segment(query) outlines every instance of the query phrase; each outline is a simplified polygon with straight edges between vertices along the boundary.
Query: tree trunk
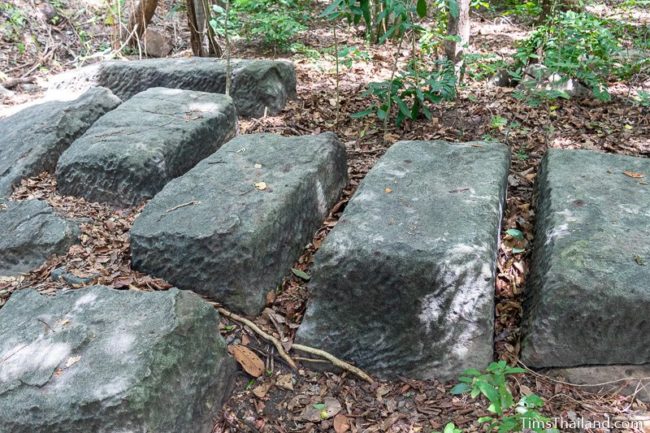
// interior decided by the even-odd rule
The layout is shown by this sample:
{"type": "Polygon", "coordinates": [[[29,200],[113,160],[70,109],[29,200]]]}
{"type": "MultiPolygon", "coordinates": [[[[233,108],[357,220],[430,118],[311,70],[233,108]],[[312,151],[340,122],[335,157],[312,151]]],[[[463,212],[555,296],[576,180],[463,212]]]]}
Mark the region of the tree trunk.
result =
{"type": "Polygon", "coordinates": [[[190,32],[190,42],[193,54],[195,56],[203,57],[204,55],[202,39],[202,33],[200,25],[195,8],[195,4],[193,0],[187,0],[186,4],[187,8],[188,24],[190,32]]]}
{"type": "Polygon", "coordinates": [[[188,22],[190,30],[190,40],[193,53],[196,56],[222,56],[222,50],[217,42],[215,33],[209,23],[211,12],[211,0],[187,0],[187,6],[188,22]],[[207,36],[207,50],[204,42],[207,36]]]}
{"type": "Polygon", "coordinates": [[[470,37],[470,19],[469,15],[470,7],[470,0],[448,0],[451,1],[455,1],[458,6],[458,13],[456,17],[450,11],[449,15],[447,29],[447,35],[459,38],[460,42],[451,40],[445,42],[445,52],[448,59],[458,66],[462,62],[462,58],[465,47],[469,43],[470,37]]]}
{"type": "Polygon", "coordinates": [[[585,9],[579,0],[540,0],[541,12],[539,17],[538,24],[543,24],[551,18],[556,14],[560,12],[571,11],[577,12],[581,12],[585,9]]]}
{"type": "Polygon", "coordinates": [[[147,27],[154,15],[158,4],[158,0],[140,0],[130,16],[128,24],[129,36],[128,42],[132,45],[136,44],[138,40],[142,39],[142,37],[147,27]]]}

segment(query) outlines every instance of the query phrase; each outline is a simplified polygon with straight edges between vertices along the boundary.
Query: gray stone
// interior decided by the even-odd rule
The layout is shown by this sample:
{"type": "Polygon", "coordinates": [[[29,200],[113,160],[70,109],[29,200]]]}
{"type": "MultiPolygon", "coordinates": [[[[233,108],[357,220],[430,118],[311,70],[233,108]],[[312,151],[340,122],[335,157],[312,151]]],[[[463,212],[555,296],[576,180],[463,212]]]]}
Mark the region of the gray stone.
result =
{"type": "Polygon", "coordinates": [[[0,196],[9,196],[14,186],[18,184],[22,178],[33,176],[45,171],[53,171],[60,155],[74,140],[82,134],[100,117],[120,104],[120,100],[105,88],[92,88],[74,101],[51,101],[28,107],[9,117],[0,119],[0,196]]]}
{"type": "Polygon", "coordinates": [[[141,215],[135,220],[131,233],[132,264],[135,269],[164,278],[180,288],[190,289],[220,301],[231,309],[251,315],[258,314],[265,304],[265,294],[274,289],[282,280],[321,224],[346,183],[346,151],[334,134],[327,133],[314,136],[284,137],[267,134],[238,136],[183,176],[171,182],[146,205],[141,215]]]}
{"type": "Polygon", "coordinates": [[[538,198],[535,241],[527,290],[522,361],[532,367],[561,367],[594,365],[650,363],[650,321],[647,316],[650,308],[650,188],[645,180],[650,174],[650,159],[583,151],[550,149],[544,157],[538,178],[538,198]],[[625,171],[632,175],[639,173],[647,177],[638,179],[625,175],[625,171]]]}
{"type": "Polygon", "coordinates": [[[164,88],[152,88],[133,97],[100,119],[81,137],[74,142],[60,157],[56,171],[58,189],[62,194],[81,196],[91,201],[106,202],[118,206],[132,206],[152,197],[170,180],[183,174],[235,135],[237,119],[232,99],[224,95],[164,88]]]}
{"type": "Polygon", "coordinates": [[[170,54],[173,48],[168,36],[164,32],[164,30],[158,30],[151,28],[147,28],[143,36],[143,48],[146,54],[147,55],[153,57],[164,57],[170,54]]]}
{"type": "Polygon", "coordinates": [[[485,142],[455,144],[444,142],[405,141],[394,144],[367,175],[339,221],[316,254],[310,286],[312,294],[304,320],[298,331],[297,341],[322,348],[381,377],[403,377],[451,379],[466,368],[483,368],[492,360],[495,270],[499,231],[505,197],[510,157],[506,146],[485,142]]]}
{"type": "Polygon", "coordinates": [[[574,384],[592,386],[584,386],[581,388],[594,392],[605,392],[609,393],[613,392],[628,395],[632,395],[646,403],[650,403],[650,364],[643,365],[621,365],[599,366],[564,368],[544,370],[543,373],[552,377],[574,384]]]}
{"type": "Polygon", "coordinates": [[[234,369],[233,361],[227,356],[224,342],[218,331],[219,317],[214,308],[192,293],[174,289],[164,292],[144,292],[120,291],[101,286],[69,291],[47,298],[30,289],[15,292],[0,312],[0,357],[3,361],[0,371],[0,431],[10,433],[58,433],[81,432],[106,433],[208,433],[229,386],[229,379],[234,369]]]}
{"type": "MultiPolygon", "coordinates": [[[[115,61],[105,62],[65,73],[53,78],[48,93],[53,94],[84,89],[90,86],[100,85],[109,88],[121,98],[126,99],[151,87],[163,87],[219,93],[225,93],[226,85],[226,61],[206,58],[187,58],[183,59],[151,59],[132,61],[115,61]]],[[[267,108],[269,114],[276,114],[284,107],[288,99],[296,96],[296,79],[294,66],[290,62],[269,60],[241,60],[233,59],[232,64],[232,84],[231,93],[239,115],[257,117],[262,116],[267,108]]]]}
{"type": "Polygon", "coordinates": [[[79,230],[76,224],[66,220],[55,214],[53,210],[45,201],[37,200],[28,200],[19,202],[8,201],[4,205],[0,205],[0,226],[6,235],[0,236],[0,275],[15,275],[26,272],[39,266],[50,256],[54,254],[66,254],[70,246],[78,240],[79,230]]]}
{"type": "Polygon", "coordinates": [[[532,64],[525,68],[521,82],[517,87],[522,90],[529,90],[534,89],[537,91],[555,91],[564,93],[567,97],[585,98],[593,96],[593,92],[576,79],[568,77],[560,73],[554,72],[545,66],[540,64],[532,64]]]}
{"type": "Polygon", "coordinates": [[[516,87],[516,81],[507,69],[503,69],[496,72],[490,79],[488,83],[493,86],[498,87],[516,87]]]}

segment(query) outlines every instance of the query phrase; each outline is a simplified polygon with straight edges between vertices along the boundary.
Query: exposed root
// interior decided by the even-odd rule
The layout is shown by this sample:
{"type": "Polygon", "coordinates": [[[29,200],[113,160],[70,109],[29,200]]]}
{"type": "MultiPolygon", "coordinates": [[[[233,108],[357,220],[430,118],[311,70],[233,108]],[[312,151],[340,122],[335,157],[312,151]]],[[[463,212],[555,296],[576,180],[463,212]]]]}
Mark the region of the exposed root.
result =
{"type": "MultiPolygon", "coordinates": [[[[296,369],[297,367],[294,360],[289,355],[282,345],[281,341],[259,328],[255,323],[250,320],[240,316],[227,310],[222,307],[216,307],[219,313],[228,318],[241,323],[249,327],[254,332],[264,339],[272,343],[276,348],[280,356],[291,368],[296,369]]],[[[319,356],[325,359],[335,366],[349,372],[370,383],[374,383],[373,379],[366,373],[360,369],[346,362],[339,359],[325,351],[307,346],[298,344],[293,344],[291,348],[299,351],[308,353],[319,356]]]]}

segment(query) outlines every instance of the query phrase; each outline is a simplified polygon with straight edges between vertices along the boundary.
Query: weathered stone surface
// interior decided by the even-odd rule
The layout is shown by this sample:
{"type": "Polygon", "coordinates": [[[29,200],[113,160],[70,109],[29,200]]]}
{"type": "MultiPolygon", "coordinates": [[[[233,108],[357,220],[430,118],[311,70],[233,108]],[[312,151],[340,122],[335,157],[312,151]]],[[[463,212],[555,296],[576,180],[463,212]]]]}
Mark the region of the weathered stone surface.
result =
{"type": "Polygon", "coordinates": [[[173,48],[170,39],[164,32],[164,30],[157,30],[150,27],[145,30],[143,37],[143,48],[146,54],[147,55],[153,57],[164,57],[170,54],[173,48]]]}
{"type": "Polygon", "coordinates": [[[53,171],[60,155],[74,140],[82,134],[100,117],[120,104],[120,100],[105,88],[92,88],[74,101],[51,101],[28,107],[9,117],[0,119],[0,196],[10,196],[13,187],[19,183],[22,178],[36,175],[43,171],[53,171]]]}
{"type": "Polygon", "coordinates": [[[298,341],[317,346],[346,359],[382,377],[407,376],[421,378],[451,379],[467,367],[484,368],[492,359],[495,269],[498,237],[506,189],[509,158],[507,147],[497,143],[462,143],[407,141],[394,144],[369,173],[348,205],[341,219],[326,239],[315,257],[310,286],[312,294],[304,320],[298,331],[298,341]]]}
{"type": "Polygon", "coordinates": [[[543,371],[544,374],[575,384],[592,385],[581,388],[594,392],[614,392],[618,394],[632,395],[646,403],[650,403],[650,388],[648,384],[650,380],[650,364],[643,365],[618,365],[577,367],[553,369],[543,371]],[[638,386],[640,382],[642,386],[638,386]]]}
{"type": "Polygon", "coordinates": [[[134,268],[166,279],[179,287],[208,295],[237,311],[252,315],[257,314],[265,304],[265,294],[277,286],[311,239],[346,184],[346,151],[334,134],[327,133],[314,136],[284,137],[267,134],[238,136],[183,176],[171,182],[147,204],[131,229],[131,253],[134,268]]]}
{"type": "Polygon", "coordinates": [[[593,96],[593,92],[576,79],[572,78],[550,70],[545,66],[540,64],[530,64],[523,72],[523,78],[517,87],[521,90],[552,91],[564,92],[569,97],[585,98],[593,96]]]}
{"type": "MultiPolygon", "coordinates": [[[[126,99],[151,87],[177,88],[215,93],[225,93],[226,83],[226,61],[206,58],[189,58],[185,59],[152,59],[133,61],[115,61],[105,62],[62,74],[53,79],[48,93],[68,92],[98,85],[109,88],[121,98],[126,99]]],[[[290,98],[295,97],[296,91],[296,79],[294,66],[290,62],[267,60],[232,60],[232,86],[230,94],[233,98],[239,115],[258,117],[264,114],[266,108],[271,115],[279,112],[290,98]]]]}
{"type": "Polygon", "coordinates": [[[207,433],[211,431],[213,419],[229,386],[229,377],[234,367],[232,360],[226,356],[225,344],[218,331],[218,315],[214,309],[193,293],[172,289],[166,292],[145,292],[119,291],[101,286],[61,293],[54,297],[45,297],[30,289],[15,293],[0,311],[0,357],[3,361],[0,371],[0,431],[15,433],[58,433],[81,432],[106,433],[207,433]]]}
{"type": "Polygon", "coordinates": [[[522,360],[528,365],[535,367],[561,367],[606,364],[635,364],[650,363],[650,321],[647,316],[650,308],[650,189],[645,180],[650,174],[650,159],[583,151],[550,149],[543,160],[537,186],[538,198],[535,241],[527,292],[522,360]],[[638,173],[647,177],[637,179],[627,175],[638,173]]]}
{"type": "Polygon", "coordinates": [[[55,214],[53,210],[45,201],[37,200],[28,200],[19,202],[7,201],[4,205],[0,204],[0,224],[3,234],[0,238],[0,275],[16,275],[30,270],[39,266],[50,256],[54,254],[65,254],[71,245],[77,241],[79,234],[78,227],[73,223],[55,214]]]}
{"type": "Polygon", "coordinates": [[[231,98],[223,95],[163,88],[152,88],[135,96],[96,122],[82,137],[78,139],[61,155],[56,171],[58,189],[62,194],[80,196],[92,201],[106,202],[119,206],[132,206],[152,197],[170,180],[183,174],[202,159],[213,153],[236,133],[236,113],[231,98]]]}

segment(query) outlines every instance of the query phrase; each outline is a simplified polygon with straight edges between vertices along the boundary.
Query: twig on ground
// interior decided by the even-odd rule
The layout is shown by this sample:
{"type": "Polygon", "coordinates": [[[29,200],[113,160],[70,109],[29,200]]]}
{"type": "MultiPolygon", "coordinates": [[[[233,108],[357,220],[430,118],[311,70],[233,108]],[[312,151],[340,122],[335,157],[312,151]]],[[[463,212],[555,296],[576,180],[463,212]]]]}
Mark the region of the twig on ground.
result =
{"type": "Polygon", "coordinates": [[[31,83],[35,82],[36,78],[32,76],[33,77],[17,78],[10,78],[5,81],[1,83],[4,88],[8,89],[12,89],[21,84],[31,83]]]}
{"type": "Polygon", "coordinates": [[[260,329],[256,324],[249,320],[225,309],[221,307],[217,308],[219,313],[228,318],[244,324],[264,339],[273,343],[282,359],[293,369],[298,369],[294,361],[287,353],[279,340],[260,329]]]}
{"type": "MultiPolygon", "coordinates": [[[[254,322],[229,311],[222,307],[218,307],[217,311],[224,316],[231,319],[244,324],[260,336],[273,344],[277,349],[279,354],[284,361],[293,368],[296,369],[297,367],[293,359],[288,354],[279,340],[260,329],[254,322]]],[[[300,351],[316,355],[325,359],[335,366],[352,373],[364,380],[370,383],[374,383],[373,379],[367,374],[360,369],[346,362],[339,359],[325,351],[298,344],[293,344],[290,348],[300,351]]]]}
{"type": "Polygon", "coordinates": [[[325,351],[307,346],[299,344],[293,344],[292,349],[316,355],[326,359],[336,366],[352,373],[371,384],[375,382],[373,380],[370,376],[360,369],[348,363],[337,358],[325,351]]]}
{"type": "Polygon", "coordinates": [[[178,209],[189,206],[194,205],[202,203],[201,202],[197,200],[192,200],[192,201],[177,205],[167,210],[166,209],[166,213],[169,213],[178,209]]]}

